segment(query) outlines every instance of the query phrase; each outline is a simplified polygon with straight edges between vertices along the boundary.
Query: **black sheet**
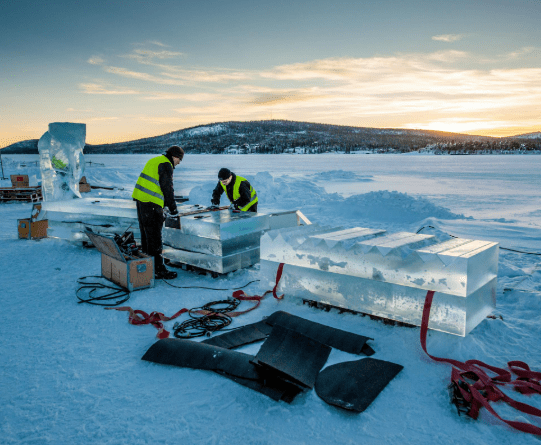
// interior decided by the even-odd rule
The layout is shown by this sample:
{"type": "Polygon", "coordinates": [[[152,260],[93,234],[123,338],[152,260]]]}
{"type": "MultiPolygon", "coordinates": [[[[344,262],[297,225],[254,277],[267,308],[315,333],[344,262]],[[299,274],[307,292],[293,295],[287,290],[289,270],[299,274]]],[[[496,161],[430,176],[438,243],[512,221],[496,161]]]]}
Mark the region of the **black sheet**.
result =
{"type": "Polygon", "coordinates": [[[271,333],[252,362],[263,368],[265,374],[278,375],[294,383],[306,388],[313,388],[318,374],[325,364],[331,351],[331,348],[295,331],[286,328],[275,324],[271,333]]]}
{"type": "Polygon", "coordinates": [[[340,350],[358,355],[362,353],[368,356],[372,356],[375,352],[367,343],[371,338],[352,333],[317,323],[288,313],[283,311],[277,311],[263,321],[247,325],[226,333],[204,340],[204,343],[215,345],[230,349],[265,339],[270,333],[273,325],[279,325],[307,336],[321,343],[340,350]]]}
{"type": "Polygon", "coordinates": [[[363,412],[395,376],[402,370],[403,366],[389,362],[370,358],[335,364],[328,367],[319,373],[315,385],[316,392],[326,403],[357,412],[363,412]]]}
{"type": "Polygon", "coordinates": [[[255,358],[250,355],[185,339],[172,339],[168,338],[160,340],[151,346],[141,359],[156,363],[195,369],[211,370],[231,379],[238,383],[268,396],[275,400],[283,400],[290,403],[301,390],[292,384],[274,376],[262,376],[251,362],[255,358]]]}

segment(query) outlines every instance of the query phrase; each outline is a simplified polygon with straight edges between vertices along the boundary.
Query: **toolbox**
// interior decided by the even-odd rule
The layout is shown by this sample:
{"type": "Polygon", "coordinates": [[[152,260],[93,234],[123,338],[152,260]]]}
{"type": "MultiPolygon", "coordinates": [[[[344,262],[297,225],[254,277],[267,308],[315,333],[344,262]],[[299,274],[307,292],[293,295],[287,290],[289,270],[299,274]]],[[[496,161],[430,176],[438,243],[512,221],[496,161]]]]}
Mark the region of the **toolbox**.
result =
{"type": "Polygon", "coordinates": [[[154,257],[146,255],[139,250],[133,251],[128,254],[121,251],[118,245],[113,238],[107,236],[99,235],[87,229],[85,233],[93,244],[101,253],[101,270],[102,276],[124,288],[131,291],[152,287],[154,286],[154,257]]]}

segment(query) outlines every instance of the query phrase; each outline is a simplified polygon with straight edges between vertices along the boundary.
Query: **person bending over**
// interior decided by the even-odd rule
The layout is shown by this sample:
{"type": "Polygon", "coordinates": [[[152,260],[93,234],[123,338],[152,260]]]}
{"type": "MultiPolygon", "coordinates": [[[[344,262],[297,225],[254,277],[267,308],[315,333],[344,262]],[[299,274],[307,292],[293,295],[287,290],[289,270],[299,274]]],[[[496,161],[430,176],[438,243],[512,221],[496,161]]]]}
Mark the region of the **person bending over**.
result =
{"type": "Polygon", "coordinates": [[[235,210],[257,212],[258,198],[257,194],[255,190],[246,179],[237,175],[226,168],[221,168],[218,173],[218,177],[219,181],[213,192],[211,202],[215,206],[219,206],[221,195],[225,192],[231,204],[231,208],[235,210]]]}

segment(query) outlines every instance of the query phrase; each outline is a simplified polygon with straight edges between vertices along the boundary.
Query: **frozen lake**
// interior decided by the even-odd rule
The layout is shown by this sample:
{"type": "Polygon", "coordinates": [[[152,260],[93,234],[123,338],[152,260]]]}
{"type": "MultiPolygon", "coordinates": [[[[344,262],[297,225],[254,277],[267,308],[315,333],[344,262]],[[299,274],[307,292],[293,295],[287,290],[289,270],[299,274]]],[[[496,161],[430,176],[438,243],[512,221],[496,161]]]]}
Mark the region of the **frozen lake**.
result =
{"type": "MultiPolygon", "coordinates": [[[[539,439],[513,430],[492,418],[484,409],[478,421],[458,416],[446,393],[452,367],[431,361],[419,347],[419,329],[391,326],[356,315],[319,311],[287,298],[279,302],[268,296],[258,309],[235,319],[233,327],[255,322],[279,309],[317,322],[373,338],[376,357],[405,367],[365,412],[357,415],[329,406],[311,390],[296,398],[292,404],[277,402],[211,372],[158,365],[141,361],[143,354],[156,340],[154,327],[128,325],[127,313],[76,304],[77,278],[100,274],[100,254],[54,238],[35,241],[17,239],[17,219],[29,217],[32,205],[28,203],[0,203],[0,301],[4,316],[0,328],[0,444],[139,444],[154,443],[270,445],[387,444],[539,444],[539,439]]],[[[484,319],[466,338],[430,331],[427,350],[435,355],[459,360],[478,359],[503,368],[508,360],[525,360],[535,371],[541,371],[540,319],[541,267],[541,155],[469,156],[329,154],[321,155],[187,155],[174,173],[176,194],[189,195],[190,203],[208,205],[219,168],[226,167],[250,180],[258,192],[260,212],[299,209],[314,222],[343,227],[364,227],[413,232],[431,225],[436,233],[500,242],[500,247],[517,249],[524,253],[500,250],[495,319],[484,319]]],[[[129,198],[136,180],[149,155],[86,155],[86,174],[89,184],[117,187],[113,190],[95,189],[84,197],[129,198]]],[[[159,311],[167,315],[231,296],[232,290],[220,292],[202,289],[176,289],[159,280],[154,288],[132,293],[128,306],[148,312],[159,311]]],[[[215,279],[180,270],[175,285],[234,289],[259,278],[259,265],[215,279]]],[[[40,179],[35,155],[4,155],[4,174],[29,174],[31,186],[40,179]]],[[[539,421],[495,403],[502,417],[541,425],[539,421]]],[[[333,349],[327,365],[363,358],[333,349]]],[[[541,395],[521,396],[520,400],[541,409],[541,395]]],[[[266,289],[253,282],[245,292],[261,295],[266,289]]],[[[260,343],[242,347],[239,351],[256,355],[260,343]]]]}

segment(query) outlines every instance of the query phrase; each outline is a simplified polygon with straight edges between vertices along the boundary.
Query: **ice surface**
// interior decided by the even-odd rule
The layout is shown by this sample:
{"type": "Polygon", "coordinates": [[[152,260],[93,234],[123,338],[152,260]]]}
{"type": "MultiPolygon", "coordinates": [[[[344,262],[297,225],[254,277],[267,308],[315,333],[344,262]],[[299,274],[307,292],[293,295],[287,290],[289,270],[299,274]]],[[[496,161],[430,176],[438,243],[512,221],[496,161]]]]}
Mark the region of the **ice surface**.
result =
{"type": "Polygon", "coordinates": [[[42,180],[43,201],[55,201],[81,197],[79,190],[79,182],[83,175],[85,163],[83,153],[86,135],[86,125],[77,123],[49,123],[49,130],[38,140],[38,148],[40,156],[40,165],[42,180]]]}
{"type": "Polygon", "coordinates": [[[325,303],[414,324],[420,324],[420,306],[408,300],[407,295],[426,295],[426,290],[435,290],[440,301],[446,300],[444,312],[449,314],[449,320],[435,323],[439,330],[463,335],[473,328],[473,321],[485,316],[495,308],[495,299],[492,294],[497,274],[498,260],[498,243],[457,238],[440,244],[435,236],[403,232],[387,234],[380,230],[357,228],[341,230],[308,226],[267,232],[261,239],[261,273],[272,287],[278,263],[286,263],[290,281],[284,290],[304,299],[315,299],[325,303]],[[457,307],[457,314],[449,309],[454,303],[457,307]]]}

